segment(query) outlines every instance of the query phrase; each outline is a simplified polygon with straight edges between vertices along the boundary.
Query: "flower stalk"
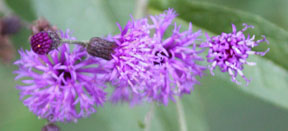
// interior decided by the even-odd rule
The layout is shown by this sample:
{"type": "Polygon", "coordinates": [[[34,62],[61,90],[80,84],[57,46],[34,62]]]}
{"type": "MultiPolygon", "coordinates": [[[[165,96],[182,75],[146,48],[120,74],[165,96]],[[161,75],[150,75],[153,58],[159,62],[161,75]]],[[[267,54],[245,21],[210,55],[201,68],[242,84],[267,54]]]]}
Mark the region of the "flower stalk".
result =
{"type": "Polygon", "coordinates": [[[154,105],[155,106],[153,102],[150,106],[150,108],[145,117],[144,122],[145,126],[145,130],[143,131],[150,131],[151,124],[152,122],[152,118],[154,114],[154,107],[155,109],[154,105]]]}
{"type": "Polygon", "coordinates": [[[179,97],[176,97],[176,105],[178,116],[178,120],[180,128],[179,130],[182,131],[187,131],[187,125],[185,117],[185,114],[181,100],[179,97]]]}
{"type": "Polygon", "coordinates": [[[70,44],[79,45],[84,47],[88,47],[87,46],[89,42],[88,41],[84,41],[72,40],[62,39],[61,42],[61,44],[65,44],[63,43],[70,44]]]}
{"type": "Polygon", "coordinates": [[[139,19],[140,18],[144,17],[145,15],[145,14],[147,7],[148,0],[138,0],[136,1],[135,10],[136,10],[135,13],[135,18],[139,19]]]}

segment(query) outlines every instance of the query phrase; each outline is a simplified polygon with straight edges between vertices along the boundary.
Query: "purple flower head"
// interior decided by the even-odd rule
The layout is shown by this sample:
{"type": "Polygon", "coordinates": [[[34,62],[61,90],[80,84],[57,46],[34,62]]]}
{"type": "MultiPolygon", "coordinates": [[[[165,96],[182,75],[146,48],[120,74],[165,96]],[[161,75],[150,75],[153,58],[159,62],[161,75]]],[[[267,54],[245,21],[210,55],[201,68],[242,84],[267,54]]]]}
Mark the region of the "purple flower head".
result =
{"type": "Polygon", "coordinates": [[[120,34],[113,36],[113,40],[117,45],[112,54],[112,60],[105,64],[111,67],[112,71],[109,75],[109,80],[112,81],[112,85],[115,86],[115,90],[113,93],[111,98],[113,102],[123,101],[133,101],[135,95],[131,94],[137,94],[143,89],[142,83],[146,80],[149,73],[147,70],[150,66],[152,62],[152,57],[151,53],[152,49],[149,46],[150,42],[153,42],[149,35],[150,35],[150,28],[148,23],[148,19],[133,20],[133,17],[132,20],[128,22],[126,26],[123,29],[119,24],[120,34]]]}
{"type": "Polygon", "coordinates": [[[252,54],[264,56],[269,50],[269,48],[264,52],[260,52],[252,51],[252,47],[258,46],[259,43],[264,42],[264,41],[268,43],[264,35],[263,39],[255,41],[255,36],[254,34],[251,38],[249,34],[247,37],[244,35],[244,31],[245,31],[249,28],[255,28],[252,26],[250,26],[246,24],[243,24],[244,28],[242,30],[238,31],[237,32],[236,27],[233,23],[232,25],[232,29],[233,29],[232,33],[223,33],[220,35],[211,37],[211,39],[207,34],[207,42],[203,43],[202,46],[205,47],[209,48],[209,51],[207,56],[208,62],[213,63],[210,67],[210,71],[212,75],[214,75],[213,70],[214,70],[216,66],[218,66],[222,72],[228,72],[231,77],[232,81],[238,84],[240,84],[241,83],[236,80],[237,74],[238,74],[245,80],[247,85],[249,84],[250,80],[246,78],[242,71],[243,69],[243,65],[245,64],[249,65],[253,65],[257,64],[253,62],[248,62],[247,59],[252,54]]]}
{"type": "Polygon", "coordinates": [[[197,55],[202,51],[195,51],[196,46],[195,42],[200,35],[200,32],[193,33],[191,23],[188,30],[180,33],[180,26],[176,26],[176,24],[171,36],[166,39],[163,38],[163,36],[175,17],[177,16],[174,10],[170,9],[162,14],[150,17],[153,23],[149,24],[147,18],[129,21],[123,30],[120,26],[121,34],[114,37],[114,41],[119,45],[114,51],[112,63],[114,69],[111,75],[112,85],[115,85],[115,90],[112,95],[112,100],[116,102],[122,100],[133,102],[145,99],[148,100],[156,101],[167,104],[170,98],[172,100],[174,95],[179,95],[190,92],[196,82],[197,84],[196,76],[202,75],[202,72],[205,68],[196,64],[195,61],[201,60],[203,59],[197,55]]]}
{"type": "Polygon", "coordinates": [[[201,34],[201,31],[195,32],[192,31],[192,25],[190,22],[188,30],[181,32],[180,31],[181,26],[174,25],[174,29],[169,37],[165,39],[162,37],[166,33],[171,33],[166,30],[171,25],[172,21],[176,16],[176,13],[172,9],[168,9],[165,13],[158,16],[152,16],[151,18],[153,21],[153,25],[155,29],[155,33],[153,39],[156,44],[152,44],[153,48],[152,54],[154,54],[153,65],[151,71],[154,75],[150,77],[150,80],[146,82],[147,86],[145,92],[148,97],[155,101],[159,101],[165,105],[167,105],[170,99],[174,100],[174,96],[190,93],[194,85],[198,83],[195,76],[202,76],[202,73],[206,68],[197,64],[194,62],[203,60],[198,54],[203,51],[196,51],[196,42],[201,34]]]}
{"type": "MultiPolygon", "coordinates": [[[[31,111],[41,118],[49,119],[49,121],[76,121],[78,118],[85,117],[96,111],[94,106],[101,106],[105,101],[105,96],[106,94],[101,87],[100,89],[102,78],[101,74],[105,72],[101,66],[96,65],[100,63],[95,59],[91,58],[81,46],[77,46],[70,50],[68,44],[63,44],[56,50],[51,51],[46,55],[38,55],[31,50],[19,51],[21,58],[14,63],[20,68],[15,73],[19,75],[15,79],[21,79],[23,84],[16,87],[20,90],[20,97],[23,101],[24,105],[28,107],[31,111]]],[[[75,40],[75,38],[69,36],[69,30],[65,33],[61,32],[61,37],[66,39],[75,40]]]]}

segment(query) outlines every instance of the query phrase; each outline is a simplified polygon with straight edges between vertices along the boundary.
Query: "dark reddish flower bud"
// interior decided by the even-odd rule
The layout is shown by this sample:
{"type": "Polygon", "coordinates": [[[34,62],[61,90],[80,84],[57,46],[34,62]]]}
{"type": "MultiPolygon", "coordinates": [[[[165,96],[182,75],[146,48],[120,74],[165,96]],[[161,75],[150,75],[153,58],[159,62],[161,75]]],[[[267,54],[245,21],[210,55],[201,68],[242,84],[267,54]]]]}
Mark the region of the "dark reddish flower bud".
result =
{"type": "Polygon", "coordinates": [[[106,60],[111,60],[112,58],[111,54],[113,53],[113,49],[118,46],[115,44],[117,43],[109,41],[98,37],[94,37],[92,38],[91,38],[87,46],[87,50],[88,54],[89,54],[93,56],[102,58],[106,60]]]}
{"type": "Polygon", "coordinates": [[[1,32],[2,35],[8,35],[17,33],[21,28],[22,27],[20,18],[16,16],[10,16],[6,17],[3,17],[1,20],[2,29],[1,32]]]}
{"type": "Polygon", "coordinates": [[[51,31],[45,32],[47,31],[42,31],[32,36],[30,39],[31,46],[33,51],[38,54],[43,55],[58,47],[57,46],[60,44],[61,40],[57,33],[55,32],[49,32],[51,31]]]}
{"type": "Polygon", "coordinates": [[[50,123],[46,125],[42,128],[42,131],[60,131],[60,128],[56,125],[52,123],[50,123]]]}

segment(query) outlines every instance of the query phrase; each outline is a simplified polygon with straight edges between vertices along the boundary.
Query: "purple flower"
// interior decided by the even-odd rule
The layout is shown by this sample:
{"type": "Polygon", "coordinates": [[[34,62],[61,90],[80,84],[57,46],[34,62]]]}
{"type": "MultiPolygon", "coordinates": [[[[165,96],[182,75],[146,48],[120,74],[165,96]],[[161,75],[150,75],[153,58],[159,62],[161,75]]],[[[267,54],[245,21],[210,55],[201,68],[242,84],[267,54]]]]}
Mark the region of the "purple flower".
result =
{"type": "Polygon", "coordinates": [[[255,65],[256,63],[247,61],[247,58],[252,54],[264,56],[269,50],[269,48],[264,52],[260,52],[252,51],[252,47],[258,46],[259,43],[264,42],[264,41],[268,43],[264,35],[262,40],[259,40],[255,41],[255,35],[253,35],[250,39],[250,35],[246,36],[244,35],[244,31],[245,31],[249,28],[255,28],[252,26],[250,26],[246,24],[243,24],[244,28],[241,30],[237,32],[236,28],[234,24],[231,25],[233,29],[232,33],[222,33],[221,35],[215,36],[214,35],[211,39],[206,33],[207,38],[207,42],[203,43],[202,46],[205,47],[209,48],[209,51],[207,56],[208,62],[213,63],[210,67],[211,74],[214,75],[213,70],[214,70],[216,66],[218,66],[222,72],[228,72],[231,77],[232,81],[238,84],[240,84],[241,83],[236,80],[237,74],[238,74],[245,80],[247,85],[249,84],[250,80],[246,78],[242,71],[243,70],[243,66],[244,64],[251,65],[255,65]]]}
{"type": "MultiPolygon", "coordinates": [[[[49,119],[49,121],[76,121],[78,118],[85,117],[96,111],[94,106],[101,106],[105,101],[105,96],[106,94],[100,86],[104,83],[101,83],[102,79],[102,73],[105,73],[101,66],[97,65],[100,63],[95,59],[91,58],[81,46],[77,46],[71,50],[67,44],[63,44],[56,50],[51,51],[46,55],[39,55],[30,50],[25,51],[21,50],[19,51],[21,58],[14,63],[20,68],[14,73],[18,74],[16,80],[20,79],[23,84],[16,87],[20,90],[20,97],[23,101],[24,105],[28,107],[31,111],[41,118],[49,119]]],[[[69,36],[68,30],[66,33],[61,32],[61,37],[66,39],[75,40],[75,38],[69,36]]]]}
{"type": "Polygon", "coordinates": [[[112,54],[112,60],[104,64],[108,67],[105,67],[112,69],[111,74],[108,75],[111,82],[112,80],[112,85],[115,86],[115,90],[112,95],[110,99],[114,102],[123,101],[129,101],[131,102],[140,97],[140,91],[145,87],[141,85],[145,82],[149,73],[147,70],[150,66],[152,62],[153,55],[151,53],[152,49],[148,46],[152,40],[150,37],[150,28],[148,23],[148,19],[133,20],[133,17],[131,22],[130,20],[123,29],[119,24],[120,34],[113,36],[113,40],[117,45],[112,54]],[[134,95],[138,93],[139,95],[134,95]]]}
{"type": "Polygon", "coordinates": [[[163,35],[166,33],[171,33],[166,30],[170,25],[172,21],[176,16],[176,13],[172,9],[168,9],[165,13],[158,16],[152,16],[153,26],[155,29],[155,33],[153,39],[156,42],[152,44],[154,57],[153,62],[153,67],[150,69],[153,75],[149,77],[151,78],[146,83],[147,87],[145,91],[146,95],[154,101],[158,101],[167,106],[169,99],[174,100],[174,96],[189,94],[193,88],[195,84],[200,83],[196,80],[196,76],[202,76],[205,67],[199,65],[195,63],[198,61],[202,61],[203,59],[197,55],[203,51],[196,51],[196,41],[199,40],[198,36],[201,36],[201,31],[195,32],[192,31],[192,25],[190,22],[188,30],[181,32],[180,31],[181,26],[174,25],[174,29],[169,37],[165,39],[163,35]]]}
{"type": "Polygon", "coordinates": [[[150,17],[153,23],[149,24],[147,18],[129,21],[127,25],[123,29],[120,27],[121,34],[114,36],[114,40],[118,45],[114,52],[112,61],[107,65],[112,65],[113,70],[110,79],[115,87],[115,90],[112,95],[112,100],[116,102],[120,100],[131,101],[149,100],[161,102],[167,106],[169,99],[173,99],[174,95],[181,95],[188,92],[189,94],[194,84],[198,83],[195,77],[202,75],[202,72],[205,68],[196,64],[195,62],[203,59],[197,55],[202,51],[195,51],[196,46],[195,42],[201,34],[200,32],[192,33],[192,26],[190,23],[189,30],[180,33],[180,26],[175,25],[172,35],[166,39],[162,37],[171,23],[176,16],[175,10],[169,9],[162,14],[150,17]]]}

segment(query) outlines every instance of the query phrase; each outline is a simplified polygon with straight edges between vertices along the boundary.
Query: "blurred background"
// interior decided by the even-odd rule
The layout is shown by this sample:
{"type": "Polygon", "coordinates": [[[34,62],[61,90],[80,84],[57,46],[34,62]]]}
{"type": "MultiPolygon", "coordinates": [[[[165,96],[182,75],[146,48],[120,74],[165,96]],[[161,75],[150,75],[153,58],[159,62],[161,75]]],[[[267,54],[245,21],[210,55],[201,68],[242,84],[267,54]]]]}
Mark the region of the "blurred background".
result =
{"type": "MultiPolygon", "coordinates": [[[[201,79],[202,85],[196,86],[194,92],[190,95],[184,96],[182,100],[189,130],[198,131],[206,130],[217,131],[284,131],[288,130],[288,110],[282,107],[245,92],[225,81],[217,80],[204,82],[212,77],[208,76],[201,79]]],[[[0,16],[5,16],[11,13],[20,17],[27,25],[41,16],[44,17],[59,28],[64,30],[69,28],[79,40],[86,40],[93,36],[103,36],[112,33],[117,33],[117,27],[115,23],[118,22],[123,25],[130,19],[130,15],[135,15],[135,9],[136,1],[132,0],[0,0],[0,16]]],[[[31,32],[28,28],[23,27],[15,34],[0,37],[0,56],[2,61],[0,63],[0,131],[39,131],[46,124],[46,120],[39,119],[25,107],[19,99],[18,92],[14,86],[18,83],[14,80],[15,74],[11,73],[18,68],[12,64],[19,57],[16,51],[21,48],[30,49],[28,39],[31,32]]],[[[139,131],[144,130],[143,122],[146,114],[149,111],[150,105],[139,105],[131,108],[128,104],[123,104],[113,105],[108,103],[102,108],[98,108],[97,112],[90,117],[79,120],[78,123],[57,123],[63,131],[88,131],[92,130],[107,131],[139,131]]],[[[288,0],[190,0],[225,6],[229,8],[239,10],[258,15],[288,31],[288,0]]],[[[176,108],[176,104],[171,102],[167,107],[163,106],[156,106],[152,120],[151,131],[174,131],[179,130],[178,119],[176,108]]]]}

